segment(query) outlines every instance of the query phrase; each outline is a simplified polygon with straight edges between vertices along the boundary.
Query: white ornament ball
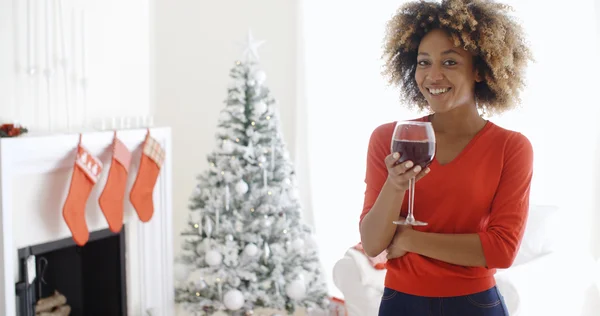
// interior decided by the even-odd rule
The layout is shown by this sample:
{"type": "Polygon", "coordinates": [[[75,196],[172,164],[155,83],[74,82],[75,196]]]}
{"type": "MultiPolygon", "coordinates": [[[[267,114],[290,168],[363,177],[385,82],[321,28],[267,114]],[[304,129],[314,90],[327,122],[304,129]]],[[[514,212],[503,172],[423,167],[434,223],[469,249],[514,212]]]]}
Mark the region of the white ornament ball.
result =
{"type": "Polygon", "coordinates": [[[258,247],[254,244],[250,243],[245,246],[244,251],[245,254],[251,257],[256,256],[258,253],[258,247]]]}
{"type": "Polygon", "coordinates": [[[266,157],[264,156],[260,156],[258,159],[259,162],[262,163],[266,162],[266,157]]]}
{"type": "Polygon", "coordinates": [[[233,152],[234,148],[234,146],[232,142],[228,140],[224,140],[226,141],[223,141],[222,148],[223,152],[227,153],[228,154],[233,152]]]}
{"type": "Polygon", "coordinates": [[[222,256],[219,252],[214,250],[211,250],[207,252],[205,256],[205,262],[210,266],[216,266],[221,264],[222,260],[222,256]]]}
{"type": "Polygon", "coordinates": [[[248,86],[252,87],[253,86],[256,84],[255,80],[250,79],[250,80],[247,81],[248,86]]]}
{"type": "Polygon", "coordinates": [[[203,253],[205,249],[205,244],[201,242],[196,245],[196,253],[199,254],[203,253]]]}
{"type": "Polygon", "coordinates": [[[306,293],[306,288],[304,282],[300,280],[295,280],[291,282],[286,286],[286,292],[287,296],[294,300],[302,300],[304,297],[306,293]]]}
{"type": "Polygon", "coordinates": [[[254,110],[256,114],[261,115],[266,112],[267,108],[266,102],[260,101],[254,104],[254,110]]]}
{"type": "Polygon", "coordinates": [[[259,70],[254,72],[254,76],[253,76],[255,81],[259,84],[261,84],[265,82],[266,78],[267,77],[265,72],[263,70],[259,70]]]}
{"type": "Polygon", "coordinates": [[[290,178],[285,178],[282,182],[285,187],[290,187],[292,183],[290,178]]]}
{"type": "Polygon", "coordinates": [[[227,111],[222,111],[219,116],[220,121],[227,121],[231,119],[231,117],[230,113],[226,112],[227,111]]]}
{"type": "Polygon", "coordinates": [[[304,248],[305,244],[304,240],[300,238],[296,238],[292,243],[292,245],[291,245],[294,250],[298,251],[304,248]]]}
{"type": "Polygon", "coordinates": [[[180,263],[176,263],[173,268],[175,277],[175,280],[181,282],[186,281],[190,273],[190,269],[185,265],[180,263]]]}
{"type": "Polygon", "coordinates": [[[227,292],[226,292],[223,298],[223,302],[226,307],[230,310],[238,310],[243,307],[244,303],[244,297],[242,293],[238,290],[231,290],[227,292]]]}
{"type": "Polygon", "coordinates": [[[249,189],[248,185],[245,181],[241,180],[235,185],[235,189],[238,194],[241,195],[245,194],[248,190],[249,189]]]}
{"type": "Polygon", "coordinates": [[[272,224],[272,219],[266,215],[265,216],[262,221],[262,225],[266,228],[271,226],[272,224]]]}
{"type": "Polygon", "coordinates": [[[305,244],[308,247],[306,248],[314,249],[318,249],[318,244],[316,240],[314,235],[310,235],[306,237],[305,244]]]}
{"type": "Polygon", "coordinates": [[[289,197],[294,200],[297,200],[299,197],[298,191],[296,190],[290,190],[289,193],[289,197]]]}

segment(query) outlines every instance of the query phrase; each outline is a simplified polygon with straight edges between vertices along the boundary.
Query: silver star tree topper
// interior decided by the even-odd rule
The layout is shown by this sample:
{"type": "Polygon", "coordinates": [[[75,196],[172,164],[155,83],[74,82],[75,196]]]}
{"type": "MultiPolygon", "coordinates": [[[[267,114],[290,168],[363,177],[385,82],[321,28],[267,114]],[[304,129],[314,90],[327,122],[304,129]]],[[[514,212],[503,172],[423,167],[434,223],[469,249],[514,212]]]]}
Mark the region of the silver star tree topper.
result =
{"type": "Polygon", "coordinates": [[[242,43],[243,48],[244,48],[243,52],[243,56],[245,61],[258,61],[259,59],[258,50],[259,46],[260,46],[266,42],[263,40],[255,40],[252,34],[251,30],[249,30],[248,33],[247,37],[247,41],[244,43],[242,43]]]}

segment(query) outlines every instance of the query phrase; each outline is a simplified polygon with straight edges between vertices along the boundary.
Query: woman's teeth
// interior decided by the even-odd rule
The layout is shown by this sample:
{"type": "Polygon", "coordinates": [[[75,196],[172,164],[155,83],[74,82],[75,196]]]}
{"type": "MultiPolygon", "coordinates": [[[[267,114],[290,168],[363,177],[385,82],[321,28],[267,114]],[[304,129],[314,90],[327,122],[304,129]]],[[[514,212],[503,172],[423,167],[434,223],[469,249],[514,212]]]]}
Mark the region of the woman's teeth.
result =
{"type": "Polygon", "coordinates": [[[449,88],[445,88],[441,89],[428,89],[430,93],[434,95],[438,95],[446,92],[450,90],[449,88]]]}

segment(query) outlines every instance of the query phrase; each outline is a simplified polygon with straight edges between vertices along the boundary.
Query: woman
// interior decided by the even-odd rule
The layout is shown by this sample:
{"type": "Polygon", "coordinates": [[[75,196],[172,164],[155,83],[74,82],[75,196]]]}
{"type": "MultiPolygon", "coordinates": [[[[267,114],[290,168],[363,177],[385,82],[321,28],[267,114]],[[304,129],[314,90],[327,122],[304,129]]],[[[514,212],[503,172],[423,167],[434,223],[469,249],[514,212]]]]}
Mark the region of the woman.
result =
{"type": "Polygon", "coordinates": [[[521,29],[506,13],[508,7],[488,1],[448,0],[440,3],[415,1],[404,5],[389,23],[385,49],[387,58],[386,71],[391,83],[401,86],[403,101],[431,111],[429,115],[416,120],[432,122],[437,142],[436,156],[431,165],[423,170],[409,161],[398,165],[399,153],[390,153],[390,144],[395,122],[379,126],[372,134],[368,150],[365,199],[360,221],[361,242],[367,255],[376,256],[386,249],[388,254],[385,288],[379,311],[380,316],[395,315],[507,315],[506,307],[495,285],[494,269],[511,267],[524,232],[528,209],[533,157],[531,144],[522,134],[504,129],[482,118],[480,111],[500,113],[519,103],[518,93],[523,86],[525,67],[530,57],[521,29]],[[391,222],[406,215],[408,180],[416,176],[415,217],[429,224],[425,226],[396,226],[391,222]]]}

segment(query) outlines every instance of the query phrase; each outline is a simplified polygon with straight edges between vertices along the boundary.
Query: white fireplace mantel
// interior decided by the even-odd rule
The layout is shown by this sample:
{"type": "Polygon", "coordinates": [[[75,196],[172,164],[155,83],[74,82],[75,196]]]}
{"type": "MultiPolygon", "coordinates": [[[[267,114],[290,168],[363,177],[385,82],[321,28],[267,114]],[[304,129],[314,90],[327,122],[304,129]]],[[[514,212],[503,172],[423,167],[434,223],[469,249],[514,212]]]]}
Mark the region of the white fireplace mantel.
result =
{"type": "MultiPolygon", "coordinates": [[[[62,217],[62,208],[69,188],[79,134],[66,134],[33,136],[26,134],[18,138],[0,138],[0,222],[2,231],[0,237],[0,284],[4,285],[0,291],[0,315],[16,315],[15,296],[15,284],[18,280],[18,258],[17,249],[70,237],[71,234],[62,217]]],[[[150,133],[166,150],[166,159],[155,187],[153,196],[155,211],[150,223],[141,223],[128,199],[131,186],[136,176],[141,152],[141,145],[146,135],[147,129],[138,129],[118,131],[117,136],[133,153],[126,196],[124,220],[126,244],[127,308],[129,316],[172,316],[174,308],[172,266],[173,259],[172,240],[171,132],[169,128],[151,128],[150,133]]],[[[111,160],[110,146],[114,135],[113,131],[99,131],[82,133],[82,144],[105,164],[102,176],[94,188],[86,206],[86,219],[90,232],[108,228],[97,202],[105,183],[111,160]]]]}

